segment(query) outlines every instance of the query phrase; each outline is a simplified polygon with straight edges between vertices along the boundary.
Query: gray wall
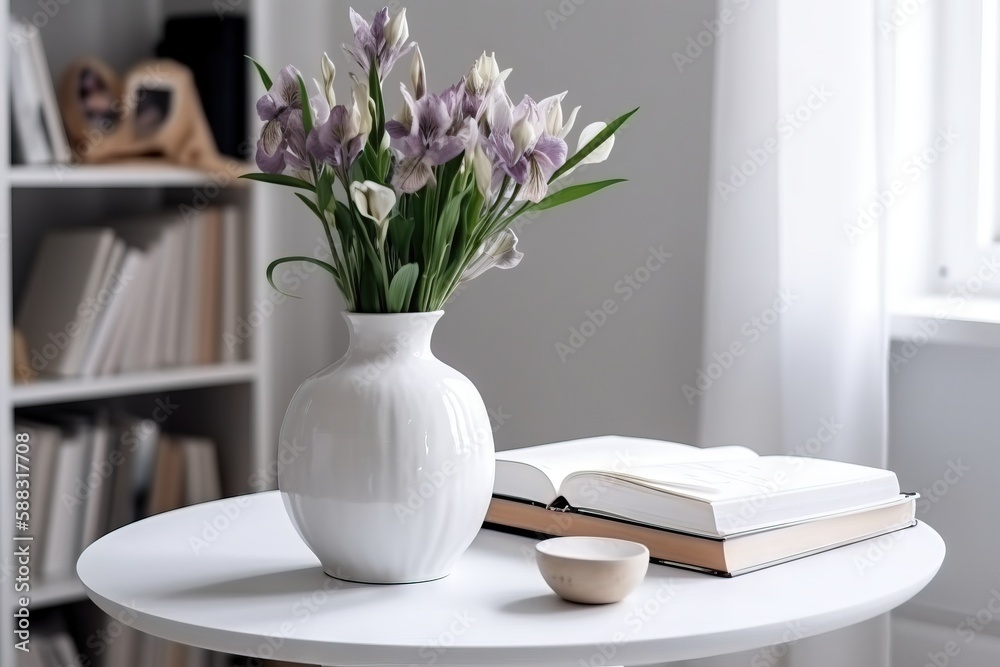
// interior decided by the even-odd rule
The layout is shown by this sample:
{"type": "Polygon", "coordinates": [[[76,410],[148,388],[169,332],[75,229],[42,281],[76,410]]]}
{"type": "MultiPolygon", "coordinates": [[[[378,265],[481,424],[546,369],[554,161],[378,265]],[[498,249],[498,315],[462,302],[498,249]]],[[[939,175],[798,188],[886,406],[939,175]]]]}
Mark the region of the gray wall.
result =
{"type": "MultiPolygon", "coordinates": [[[[515,69],[507,84],[514,100],[526,93],[537,99],[569,89],[568,106],[583,105],[577,128],[642,105],[640,113],[621,134],[610,162],[580,172],[586,180],[625,176],[631,182],[590,200],[546,214],[517,232],[525,259],[514,271],[493,271],[471,284],[451,302],[435,336],[436,353],[475,381],[495,419],[496,444],[502,448],[603,433],[618,433],[690,441],[696,439],[697,411],[682,396],[679,385],[695,374],[700,355],[712,65],[708,52],[680,75],[669,57],[714,14],[714,3],[702,0],[609,2],[594,0],[504,1],[432,0],[410,4],[407,15],[412,38],[421,42],[432,90],[440,90],[460,78],[483,50],[495,51],[501,66],[515,69]],[[617,310],[578,351],[561,360],[555,344],[570,342],[571,327],[578,327],[607,299],[615,299],[617,310]],[[645,262],[653,245],[674,255],[630,300],[615,292],[616,283],[645,262]]],[[[313,14],[306,9],[319,3],[282,2],[282,21],[304,26],[282,48],[304,72],[317,75],[319,51],[327,49],[338,65],[341,95],[345,94],[347,66],[338,46],[350,38],[346,1],[313,14]],[[301,6],[303,16],[291,16],[301,6]]],[[[277,400],[282,402],[306,373],[338,358],[346,343],[346,332],[326,289],[309,285],[306,300],[282,306],[305,317],[333,321],[334,337],[301,341],[302,326],[278,323],[277,348],[308,350],[294,358],[277,400]]],[[[386,88],[393,111],[399,101],[397,80],[408,76],[408,61],[397,68],[386,88]]],[[[384,3],[365,0],[350,3],[367,16],[384,3]]],[[[278,241],[282,252],[295,247],[284,234],[278,241]]],[[[311,231],[294,239],[303,244],[311,231]]]]}
{"type": "Polygon", "coordinates": [[[928,345],[890,376],[890,467],[898,473],[902,488],[921,492],[925,502],[918,505],[918,517],[934,527],[946,542],[948,553],[940,573],[914,600],[896,613],[895,664],[901,667],[925,663],[928,652],[939,653],[948,641],[956,641],[963,651],[951,664],[972,667],[1000,664],[1000,615],[971,638],[955,631],[968,618],[987,608],[1000,589],[1000,522],[997,472],[1000,468],[1000,410],[997,405],[1000,385],[1000,350],[928,345]]]}
{"type": "MultiPolygon", "coordinates": [[[[411,36],[421,42],[434,90],[459,78],[479,51],[495,50],[502,67],[514,67],[509,89],[537,98],[569,88],[568,104],[584,104],[580,126],[640,104],[644,109],[622,135],[610,162],[590,171],[594,178],[626,176],[631,183],[586,203],[549,214],[519,232],[525,259],[515,271],[487,273],[449,304],[435,339],[436,352],[475,381],[497,421],[496,442],[502,448],[611,431],[696,442],[697,412],[680,393],[679,386],[693,376],[700,362],[712,71],[711,48],[679,74],[670,57],[715,14],[709,0],[518,0],[428,0],[410,5],[411,36]],[[564,364],[554,348],[606,298],[618,298],[620,310],[564,364]],[[627,303],[614,291],[615,283],[642,263],[651,243],[674,253],[667,266],[627,303]]],[[[950,461],[974,467],[919,515],[943,534],[950,550],[940,576],[896,617],[894,651],[899,667],[922,664],[954,636],[959,621],[983,608],[1000,579],[995,472],[1000,464],[1000,412],[996,405],[1000,351],[929,346],[890,378],[890,463],[906,489],[929,489],[944,476],[950,461]]],[[[279,317],[276,345],[286,351],[276,401],[283,405],[304,375],[339,357],[346,345],[346,330],[337,314],[342,305],[321,276],[305,287],[306,299],[281,306],[295,317],[279,317]]],[[[274,17],[289,26],[276,67],[288,59],[314,75],[318,50],[327,49],[342,64],[338,45],[349,39],[345,5],[297,0],[283,4],[274,17]]],[[[310,220],[293,201],[276,218],[282,224],[274,253],[292,251],[312,242],[310,220]]],[[[1000,661],[981,657],[1000,647],[988,634],[999,633],[995,622],[951,664],[980,667],[1000,661]]],[[[370,15],[381,3],[358,0],[353,6],[370,15]]]]}

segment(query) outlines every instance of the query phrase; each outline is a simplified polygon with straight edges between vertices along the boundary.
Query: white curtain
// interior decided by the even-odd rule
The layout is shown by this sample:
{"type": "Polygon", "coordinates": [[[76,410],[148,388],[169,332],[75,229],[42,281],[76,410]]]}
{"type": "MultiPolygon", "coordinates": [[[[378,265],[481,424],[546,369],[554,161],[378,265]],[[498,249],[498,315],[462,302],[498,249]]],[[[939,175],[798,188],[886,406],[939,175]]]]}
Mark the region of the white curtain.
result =
{"type": "MultiPolygon", "coordinates": [[[[880,214],[859,221],[859,211],[878,201],[883,146],[880,130],[885,113],[883,54],[890,52],[877,28],[876,0],[721,0],[719,19],[729,19],[716,44],[713,150],[703,364],[697,388],[702,446],[741,442],[765,454],[802,454],[879,466],[886,464],[887,330],[883,306],[880,214]]],[[[699,665],[786,665],[790,667],[883,667],[888,664],[888,622],[885,616],[848,629],[769,650],[692,663],[699,665]]]]}

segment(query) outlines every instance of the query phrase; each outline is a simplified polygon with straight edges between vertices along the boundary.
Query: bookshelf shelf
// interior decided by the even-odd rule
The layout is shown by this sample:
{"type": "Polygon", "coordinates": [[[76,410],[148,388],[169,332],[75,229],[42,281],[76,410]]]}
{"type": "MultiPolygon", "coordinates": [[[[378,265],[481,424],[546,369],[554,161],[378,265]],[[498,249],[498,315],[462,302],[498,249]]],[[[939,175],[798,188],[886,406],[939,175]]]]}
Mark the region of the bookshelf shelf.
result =
{"type": "Polygon", "coordinates": [[[253,381],[258,373],[254,363],[242,363],[162,370],[145,373],[128,374],[87,379],[50,380],[15,386],[11,389],[11,402],[14,407],[38,406],[171,390],[223,386],[253,381]]]}
{"type": "MultiPolygon", "coordinates": [[[[229,187],[245,187],[247,182],[236,179],[237,174],[214,175],[206,172],[143,162],[131,164],[99,165],[12,165],[8,174],[10,186],[16,188],[70,188],[93,187],[196,187],[215,182],[227,183],[229,187]]],[[[243,171],[250,171],[248,166],[243,171]]]]}
{"type": "MultiPolygon", "coordinates": [[[[10,69],[5,61],[0,70],[0,290],[0,507],[8,508],[13,497],[15,419],[44,421],[67,415],[84,416],[119,411],[136,420],[150,418],[151,402],[137,398],[198,389],[189,410],[162,423],[163,433],[212,441],[219,459],[222,492],[228,495],[250,492],[250,473],[272,467],[279,417],[303,374],[318,367],[329,346],[327,327],[335,319],[325,307],[286,308],[280,317],[266,318],[240,349],[244,361],[90,378],[41,379],[25,385],[13,383],[11,331],[41,245],[48,234],[57,229],[114,226],[117,238],[164,213],[176,213],[180,204],[208,199],[207,207],[234,212],[238,225],[237,275],[244,277],[236,309],[223,309],[225,291],[218,293],[220,320],[249,319],[259,304],[279,304],[264,277],[267,264],[276,256],[315,242],[313,222],[289,193],[236,178],[239,174],[257,169],[236,161],[226,173],[180,168],[150,158],[106,165],[15,164],[10,155],[16,127],[12,122],[10,69]],[[274,338],[284,327],[301,332],[316,331],[307,346],[277,348],[274,338]],[[286,355],[294,355],[297,363],[287,372],[286,355]],[[217,199],[210,188],[226,189],[217,199]]],[[[167,20],[197,13],[215,13],[218,8],[206,0],[154,0],[138,3],[121,0],[95,0],[85,3],[57,3],[39,31],[50,74],[56,83],[69,64],[82,54],[91,54],[121,69],[149,57],[163,37],[167,20]],[[114,16],[114,22],[98,20],[101,16],[114,16]]],[[[311,12],[296,20],[302,27],[286,23],[292,16],[266,0],[218,3],[220,18],[246,21],[246,51],[266,63],[292,62],[280,36],[301,32],[327,11],[323,3],[310,0],[311,12]]],[[[30,608],[64,619],[76,630],[102,618],[98,609],[88,603],[63,612],[58,607],[87,600],[86,591],[73,572],[50,581],[32,580],[30,608]]],[[[10,35],[12,19],[29,21],[40,12],[36,0],[1,0],[0,32],[10,35]]],[[[7,640],[0,642],[0,667],[30,666],[7,640]]],[[[14,534],[14,512],[0,512],[0,541],[9,545],[14,534]]],[[[0,608],[13,609],[19,596],[11,584],[0,586],[0,608]]],[[[0,580],[15,567],[11,548],[0,554],[0,580]]],[[[13,614],[0,615],[0,637],[13,636],[13,614]]],[[[245,108],[248,129],[260,126],[251,98],[245,108]]],[[[253,84],[253,99],[259,94],[258,77],[247,60],[246,75],[253,84]]],[[[226,224],[216,240],[201,240],[225,250],[226,224]]],[[[56,464],[45,474],[55,481],[56,464]]]]}
{"type": "Polygon", "coordinates": [[[32,591],[28,595],[31,600],[31,608],[36,609],[41,609],[58,605],[76,602],[87,599],[86,590],[75,574],[64,579],[41,583],[33,587],[32,591]]]}

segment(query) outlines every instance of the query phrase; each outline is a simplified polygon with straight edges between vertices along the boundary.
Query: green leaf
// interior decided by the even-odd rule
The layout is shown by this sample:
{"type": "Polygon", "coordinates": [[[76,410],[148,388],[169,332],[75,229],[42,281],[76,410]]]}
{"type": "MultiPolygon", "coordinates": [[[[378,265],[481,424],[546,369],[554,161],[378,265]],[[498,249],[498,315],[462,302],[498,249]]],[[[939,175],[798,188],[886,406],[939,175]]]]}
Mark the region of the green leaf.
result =
{"type": "Polygon", "coordinates": [[[302,189],[312,192],[316,191],[315,187],[307,181],[287,175],[279,174],[257,173],[243,174],[239,177],[244,179],[302,189]]]}
{"type": "Polygon", "coordinates": [[[611,179],[603,181],[582,184],[565,187],[549,195],[539,202],[528,206],[524,211],[538,211],[550,209],[590,195],[608,187],[628,181],[625,179],[611,179]]]}
{"type": "Polygon", "coordinates": [[[401,216],[394,216],[389,223],[388,236],[402,263],[408,263],[410,258],[410,246],[414,228],[413,222],[401,216]]]}
{"type": "Polygon", "coordinates": [[[389,288],[387,297],[389,312],[398,313],[407,311],[419,274],[419,268],[417,264],[411,263],[400,268],[392,280],[389,288]]]}
{"type": "Polygon", "coordinates": [[[608,139],[630,118],[640,109],[637,107],[614,120],[604,129],[567,161],[564,165],[553,174],[549,181],[551,183],[576,166],[608,139]]]}
{"type": "Polygon", "coordinates": [[[330,201],[333,196],[333,183],[335,177],[332,170],[324,166],[326,165],[320,165],[316,186],[317,200],[317,205],[320,210],[325,211],[329,209],[330,201]]]}
{"type": "Polygon", "coordinates": [[[432,270],[436,270],[443,266],[443,262],[448,256],[462,208],[465,191],[447,201],[436,224],[434,232],[434,258],[436,262],[432,270]]]}
{"type": "Polygon", "coordinates": [[[270,263],[266,270],[266,274],[268,282],[275,290],[283,294],[292,298],[301,298],[296,296],[286,293],[276,286],[273,280],[273,274],[274,270],[285,263],[300,262],[311,264],[322,268],[330,273],[339,284],[340,280],[340,276],[333,266],[320,260],[311,257],[301,256],[291,256],[277,259],[270,263]]]}
{"type": "MultiPolygon", "coordinates": [[[[439,183],[425,188],[421,191],[422,208],[422,226],[421,230],[422,238],[422,252],[425,266],[430,266],[432,261],[435,237],[434,233],[439,216],[437,203],[439,183]]],[[[425,272],[422,277],[425,281],[428,277],[425,272]]]]}
{"type": "Polygon", "coordinates": [[[413,222],[413,230],[411,238],[411,246],[413,250],[413,257],[422,259],[425,266],[426,264],[426,256],[423,249],[424,241],[424,229],[425,211],[423,199],[425,193],[419,193],[411,195],[404,195],[410,198],[409,206],[413,222]]]}
{"type": "Polygon", "coordinates": [[[381,312],[379,286],[380,280],[374,271],[374,266],[370,264],[366,264],[362,266],[360,293],[360,306],[362,312],[373,313],[377,313],[381,312]]]}
{"type": "Polygon", "coordinates": [[[260,77],[265,89],[269,90],[272,86],[272,81],[264,68],[256,61],[248,55],[244,56],[251,61],[255,67],[260,77]]]}
{"type": "Polygon", "coordinates": [[[325,225],[326,224],[326,220],[324,215],[319,208],[316,203],[300,193],[294,193],[325,225]]]}
{"type": "Polygon", "coordinates": [[[381,84],[378,73],[378,68],[374,66],[370,68],[369,79],[369,95],[375,104],[375,113],[373,119],[372,130],[369,138],[370,144],[377,153],[383,135],[385,123],[383,102],[381,84]]]}
{"type": "Polygon", "coordinates": [[[300,92],[302,111],[302,117],[305,137],[308,137],[313,128],[313,118],[310,100],[307,87],[301,75],[298,75],[298,80],[300,92]]]}
{"type": "Polygon", "coordinates": [[[356,232],[354,225],[354,221],[349,207],[335,199],[331,201],[335,204],[335,219],[337,227],[341,234],[342,239],[345,244],[352,243],[356,232]]]}

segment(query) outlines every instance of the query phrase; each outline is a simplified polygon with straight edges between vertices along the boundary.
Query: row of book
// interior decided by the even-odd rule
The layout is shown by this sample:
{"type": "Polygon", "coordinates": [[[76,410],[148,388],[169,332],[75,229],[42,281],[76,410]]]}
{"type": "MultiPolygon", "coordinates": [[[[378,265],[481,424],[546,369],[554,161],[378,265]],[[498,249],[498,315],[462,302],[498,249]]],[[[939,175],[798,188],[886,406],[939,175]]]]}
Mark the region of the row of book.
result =
{"type": "Polygon", "coordinates": [[[216,443],[205,437],[165,434],[154,420],[101,410],[94,414],[61,412],[15,419],[16,433],[27,435],[29,480],[28,518],[20,533],[33,536],[32,571],[38,582],[73,577],[77,560],[83,549],[104,534],[143,517],[195,503],[216,499],[222,496],[216,443]]]}
{"type": "Polygon", "coordinates": [[[208,208],[188,215],[168,214],[100,226],[53,229],[46,234],[37,253],[16,316],[15,369],[15,381],[25,382],[39,375],[87,377],[181,366],[233,362],[243,357],[242,340],[235,333],[246,299],[244,264],[247,240],[246,231],[236,207],[208,208]]]}
{"type": "Polygon", "coordinates": [[[40,34],[37,28],[28,22],[11,15],[8,36],[11,88],[11,117],[13,122],[14,154],[15,160],[28,164],[70,163],[72,155],[62,121],[40,34]]]}
{"type": "MultiPolygon", "coordinates": [[[[172,642],[140,632],[122,623],[116,629],[114,635],[105,632],[96,644],[92,634],[90,642],[77,643],[71,632],[72,624],[62,612],[58,611],[45,617],[32,632],[30,651],[19,655],[18,667],[116,667],[236,667],[247,664],[247,659],[172,642]]],[[[278,662],[264,661],[261,667],[278,667],[278,662]]]]}

